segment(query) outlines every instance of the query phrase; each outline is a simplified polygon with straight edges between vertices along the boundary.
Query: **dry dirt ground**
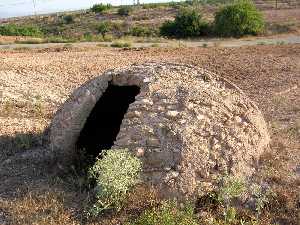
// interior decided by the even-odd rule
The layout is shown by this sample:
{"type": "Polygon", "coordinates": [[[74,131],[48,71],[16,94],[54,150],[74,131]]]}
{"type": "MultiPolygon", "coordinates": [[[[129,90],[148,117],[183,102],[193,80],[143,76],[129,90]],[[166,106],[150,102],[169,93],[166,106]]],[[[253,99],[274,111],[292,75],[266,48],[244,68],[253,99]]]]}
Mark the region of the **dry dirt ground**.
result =
{"type": "MultiPolygon", "coordinates": [[[[276,45],[233,48],[152,48],[140,50],[127,50],[106,48],[88,49],[59,49],[0,51],[0,224],[80,224],[82,205],[86,196],[80,193],[81,186],[76,173],[63,174],[55,177],[47,165],[26,164],[26,152],[41,148],[43,141],[42,133],[49,123],[53,115],[63,101],[68,97],[72,90],[92,78],[99,75],[105,70],[148,61],[167,61],[192,64],[205,68],[227,78],[235,83],[252,99],[256,101],[263,113],[268,124],[272,140],[269,150],[262,156],[258,178],[269,184],[277,195],[274,201],[270,202],[270,207],[263,214],[261,219],[267,223],[290,224],[297,224],[300,219],[300,78],[300,45],[276,45]]],[[[117,224],[118,218],[111,218],[109,222],[117,224]]]]}

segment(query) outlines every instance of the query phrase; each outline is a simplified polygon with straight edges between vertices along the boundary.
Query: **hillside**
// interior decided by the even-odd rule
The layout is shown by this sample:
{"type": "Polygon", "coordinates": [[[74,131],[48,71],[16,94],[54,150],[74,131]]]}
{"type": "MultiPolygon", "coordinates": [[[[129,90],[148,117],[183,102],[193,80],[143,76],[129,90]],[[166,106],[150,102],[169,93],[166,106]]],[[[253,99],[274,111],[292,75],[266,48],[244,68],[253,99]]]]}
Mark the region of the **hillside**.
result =
{"type": "MultiPolygon", "coordinates": [[[[71,12],[67,12],[48,15],[15,18],[3,20],[0,25],[9,24],[14,24],[24,26],[34,26],[40,28],[47,37],[55,37],[52,42],[83,41],[110,41],[114,39],[126,36],[134,36],[155,38],[159,36],[159,27],[167,20],[172,20],[176,15],[182,6],[190,6],[183,3],[166,3],[162,4],[150,4],[139,6],[131,6],[128,15],[121,15],[118,13],[119,7],[114,7],[101,13],[97,13],[87,10],[71,12]],[[109,31],[105,33],[105,38],[98,29],[101,24],[109,27],[109,31]]],[[[278,7],[284,7],[279,10],[274,9],[274,1],[256,1],[257,7],[260,8],[266,21],[266,30],[263,35],[269,35],[292,32],[298,32],[300,27],[300,8],[294,8],[300,1],[295,1],[296,3],[291,4],[291,0],[284,4],[284,0],[278,2],[278,7]]],[[[222,5],[218,4],[198,4],[192,6],[200,11],[204,19],[209,22],[213,22],[214,14],[222,5]]]]}

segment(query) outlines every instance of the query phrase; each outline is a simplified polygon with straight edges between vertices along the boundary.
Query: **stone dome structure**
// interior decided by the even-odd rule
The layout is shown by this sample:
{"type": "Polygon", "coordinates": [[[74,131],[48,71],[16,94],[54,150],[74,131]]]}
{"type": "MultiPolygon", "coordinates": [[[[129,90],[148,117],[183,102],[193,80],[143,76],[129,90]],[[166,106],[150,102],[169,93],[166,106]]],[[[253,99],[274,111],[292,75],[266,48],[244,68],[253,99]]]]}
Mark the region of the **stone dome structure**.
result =
{"type": "Polygon", "coordinates": [[[50,127],[50,141],[51,149],[60,164],[67,165],[75,159],[76,151],[84,149],[90,154],[96,156],[104,149],[120,149],[127,148],[142,160],[143,164],[142,178],[145,183],[153,185],[165,197],[190,198],[209,190],[215,186],[219,177],[225,174],[231,174],[238,177],[249,177],[253,174],[257,160],[269,143],[269,136],[266,124],[261,113],[257,107],[240,89],[230,82],[218,76],[203,69],[192,66],[179,64],[150,62],[142,65],[135,65],[122,69],[108,71],[77,89],[56,114],[50,127]]]}

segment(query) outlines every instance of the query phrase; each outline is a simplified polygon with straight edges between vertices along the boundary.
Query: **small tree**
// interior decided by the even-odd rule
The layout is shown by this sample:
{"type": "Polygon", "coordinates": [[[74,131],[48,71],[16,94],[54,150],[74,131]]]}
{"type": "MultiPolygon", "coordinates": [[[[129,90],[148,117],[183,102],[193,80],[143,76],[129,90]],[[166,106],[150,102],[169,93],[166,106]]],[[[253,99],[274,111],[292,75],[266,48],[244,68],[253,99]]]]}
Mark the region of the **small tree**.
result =
{"type": "Polygon", "coordinates": [[[254,4],[249,0],[240,0],[233,4],[226,6],[222,8],[216,13],[215,18],[215,29],[216,33],[222,36],[233,36],[237,37],[250,34],[251,35],[255,35],[262,32],[264,28],[264,21],[262,15],[256,8],[254,4]]]}
{"type": "Polygon", "coordinates": [[[74,19],[72,15],[67,15],[63,17],[63,20],[66,22],[64,23],[70,24],[74,22],[74,19]]]}
{"type": "Polygon", "coordinates": [[[199,12],[192,8],[184,8],[179,11],[179,12],[174,21],[167,21],[161,26],[160,31],[161,35],[166,36],[187,37],[194,37],[202,35],[207,34],[209,26],[206,22],[202,20],[202,16],[199,12]]]}
{"type": "Polygon", "coordinates": [[[104,38],[106,33],[110,31],[111,27],[110,23],[108,22],[102,22],[98,25],[97,30],[102,36],[104,38]]]}
{"type": "Polygon", "coordinates": [[[133,8],[129,6],[121,6],[118,10],[118,14],[122,16],[129,16],[130,14],[133,10],[133,8]]]}
{"type": "Polygon", "coordinates": [[[110,4],[106,4],[106,5],[101,3],[99,4],[95,4],[91,7],[91,11],[97,13],[101,13],[108,10],[112,8],[112,5],[110,4]]]}

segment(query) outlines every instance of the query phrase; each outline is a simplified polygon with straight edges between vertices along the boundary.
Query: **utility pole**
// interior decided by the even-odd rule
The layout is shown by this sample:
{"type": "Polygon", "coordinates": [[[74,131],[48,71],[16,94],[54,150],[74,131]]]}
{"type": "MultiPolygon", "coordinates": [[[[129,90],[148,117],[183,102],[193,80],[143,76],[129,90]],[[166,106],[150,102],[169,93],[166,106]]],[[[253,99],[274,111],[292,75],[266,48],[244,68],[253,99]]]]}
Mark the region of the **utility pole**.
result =
{"type": "Polygon", "coordinates": [[[35,17],[37,15],[36,6],[36,0],[32,0],[33,2],[34,11],[35,17]]]}

